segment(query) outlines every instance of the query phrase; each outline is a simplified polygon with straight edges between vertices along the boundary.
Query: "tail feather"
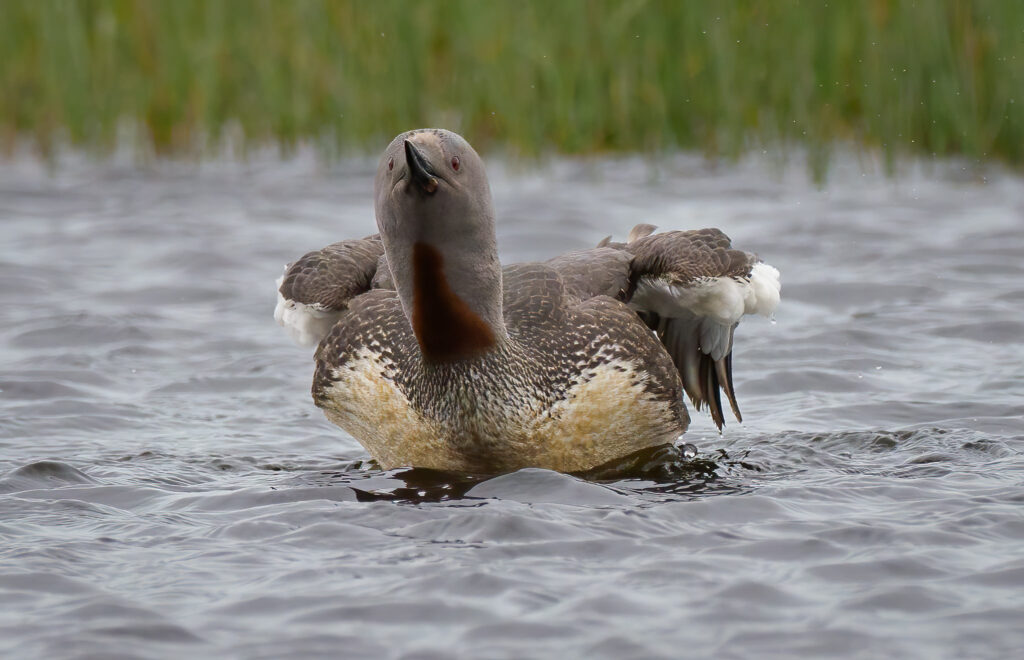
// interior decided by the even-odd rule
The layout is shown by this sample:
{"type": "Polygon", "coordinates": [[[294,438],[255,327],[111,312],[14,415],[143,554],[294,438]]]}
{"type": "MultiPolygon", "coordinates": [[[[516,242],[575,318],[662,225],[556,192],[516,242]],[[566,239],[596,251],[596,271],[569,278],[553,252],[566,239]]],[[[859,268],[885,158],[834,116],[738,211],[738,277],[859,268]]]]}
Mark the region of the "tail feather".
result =
{"type": "MultiPolygon", "coordinates": [[[[672,318],[658,317],[654,329],[671,356],[680,376],[684,390],[697,411],[708,409],[717,427],[721,430],[724,425],[721,391],[725,393],[736,420],[742,421],[734,391],[731,361],[732,329],[728,329],[724,340],[715,331],[706,328],[714,321],[690,315],[672,318]],[[716,348],[723,351],[724,355],[715,360],[716,348]],[[710,342],[713,348],[706,346],[704,342],[710,342]]],[[[653,314],[647,313],[648,318],[653,314]]]]}
{"type": "Polygon", "coordinates": [[[718,380],[726,395],[733,413],[738,422],[742,422],[742,418],[735,395],[732,374],[732,355],[731,352],[723,358],[714,362],[718,380]]]}

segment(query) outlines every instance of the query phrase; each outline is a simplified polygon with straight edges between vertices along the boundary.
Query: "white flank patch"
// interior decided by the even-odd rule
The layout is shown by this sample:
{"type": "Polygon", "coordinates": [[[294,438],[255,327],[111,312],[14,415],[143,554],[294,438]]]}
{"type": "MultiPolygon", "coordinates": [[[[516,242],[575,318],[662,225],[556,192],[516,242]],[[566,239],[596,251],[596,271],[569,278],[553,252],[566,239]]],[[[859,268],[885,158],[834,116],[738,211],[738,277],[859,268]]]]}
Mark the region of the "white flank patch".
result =
{"type": "Polygon", "coordinates": [[[775,268],[765,263],[761,262],[754,265],[751,275],[745,300],[745,314],[759,314],[768,318],[772,318],[780,300],[781,285],[780,280],[780,272],[775,268]]]}
{"type": "Polygon", "coordinates": [[[341,312],[327,309],[318,304],[305,304],[285,299],[279,290],[284,278],[282,275],[276,282],[277,290],[277,304],[275,308],[274,315],[276,322],[287,330],[291,339],[301,346],[308,347],[317,346],[328,333],[340,316],[341,312]]]}
{"type": "Polygon", "coordinates": [[[744,314],[759,314],[771,318],[780,300],[779,271],[768,264],[758,263],[753,267],[750,279],[739,279],[728,277],[706,278],[685,287],[677,286],[654,280],[641,280],[631,304],[640,309],[649,309],[666,318],[675,318],[689,314],[713,320],[721,325],[729,327],[738,322],[744,314]]]}

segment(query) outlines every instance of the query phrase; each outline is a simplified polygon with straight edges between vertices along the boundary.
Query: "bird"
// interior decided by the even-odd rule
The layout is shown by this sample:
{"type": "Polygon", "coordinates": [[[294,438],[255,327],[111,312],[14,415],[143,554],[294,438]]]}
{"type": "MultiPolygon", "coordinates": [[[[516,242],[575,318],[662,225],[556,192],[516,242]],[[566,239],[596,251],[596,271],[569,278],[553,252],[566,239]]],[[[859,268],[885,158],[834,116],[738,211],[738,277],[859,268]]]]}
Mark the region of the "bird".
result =
{"type": "Polygon", "coordinates": [[[572,251],[546,261],[501,265],[496,244],[495,213],[483,160],[463,137],[445,129],[416,129],[397,135],[381,156],[374,181],[375,234],[334,243],[300,257],[279,278],[275,317],[300,344],[316,345],[312,397],[327,418],[360,442],[383,469],[414,467],[465,473],[502,473],[530,467],[573,473],[600,467],[639,451],[677,442],[690,425],[684,393],[698,411],[706,407],[720,432],[724,423],[722,391],[737,421],[742,421],[734,390],[732,363],[734,331],[742,315],[773,316],[780,299],[779,271],[754,254],[733,248],[727,235],[714,228],[657,232],[653,225],[637,224],[622,243],[605,237],[596,247],[572,251]]]}

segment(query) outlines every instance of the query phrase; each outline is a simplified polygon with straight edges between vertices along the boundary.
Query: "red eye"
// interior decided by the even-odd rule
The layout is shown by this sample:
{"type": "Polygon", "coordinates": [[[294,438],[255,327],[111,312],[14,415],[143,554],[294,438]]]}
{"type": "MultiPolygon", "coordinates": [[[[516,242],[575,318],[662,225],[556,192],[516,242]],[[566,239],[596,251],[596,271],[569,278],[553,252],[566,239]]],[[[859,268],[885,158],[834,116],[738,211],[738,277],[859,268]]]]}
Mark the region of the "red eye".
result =
{"type": "Polygon", "coordinates": [[[393,170],[394,163],[394,159],[392,158],[390,158],[388,162],[388,169],[389,171],[393,170]]]}
{"type": "Polygon", "coordinates": [[[460,166],[460,161],[458,157],[457,156],[453,156],[451,160],[451,164],[452,168],[456,171],[458,171],[460,166]]]}

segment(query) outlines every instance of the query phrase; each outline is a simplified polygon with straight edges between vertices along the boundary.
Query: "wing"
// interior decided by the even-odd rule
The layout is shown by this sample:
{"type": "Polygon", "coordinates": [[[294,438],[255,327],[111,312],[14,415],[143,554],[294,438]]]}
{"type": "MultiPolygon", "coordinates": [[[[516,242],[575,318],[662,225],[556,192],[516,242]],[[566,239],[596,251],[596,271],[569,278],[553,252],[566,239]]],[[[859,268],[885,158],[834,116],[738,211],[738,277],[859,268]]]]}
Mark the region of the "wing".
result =
{"type": "Polygon", "coordinates": [[[544,264],[555,270],[562,279],[567,294],[584,300],[601,295],[622,299],[629,287],[631,270],[630,266],[633,256],[622,249],[601,246],[593,249],[580,250],[566,253],[548,261],[544,264]]]}
{"type": "Polygon", "coordinates": [[[274,315],[278,323],[286,328],[296,342],[304,346],[314,346],[324,338],[353,298],[367,291],[374,285],[387,288],[391,275],[377,276],[381,264],[387,265],[383,258],[383,246],[378,235],[361,239],[338,242],[319,250],[308,253],[287,267],[285,273],[278,281],[278,300],[274,315]]]}
{"type": "Polygon", "coordinates": [[[680,374],[684,388],[697,410],[707,406],[718,429],[725,425],[719,389],[724,390],[736,419],[742,421],[733,386],[732,355],[734,331],[742,315],[755,313],[771,317],[780,299],[779,272],[750,253],[732,248],[729,237],[716,228],[651,234],[654,228],[647,225],[635,228],[628,243],[619,245],[633,256],[630,279],[625,299],[657,334],[670,354],[680,374]]]}

